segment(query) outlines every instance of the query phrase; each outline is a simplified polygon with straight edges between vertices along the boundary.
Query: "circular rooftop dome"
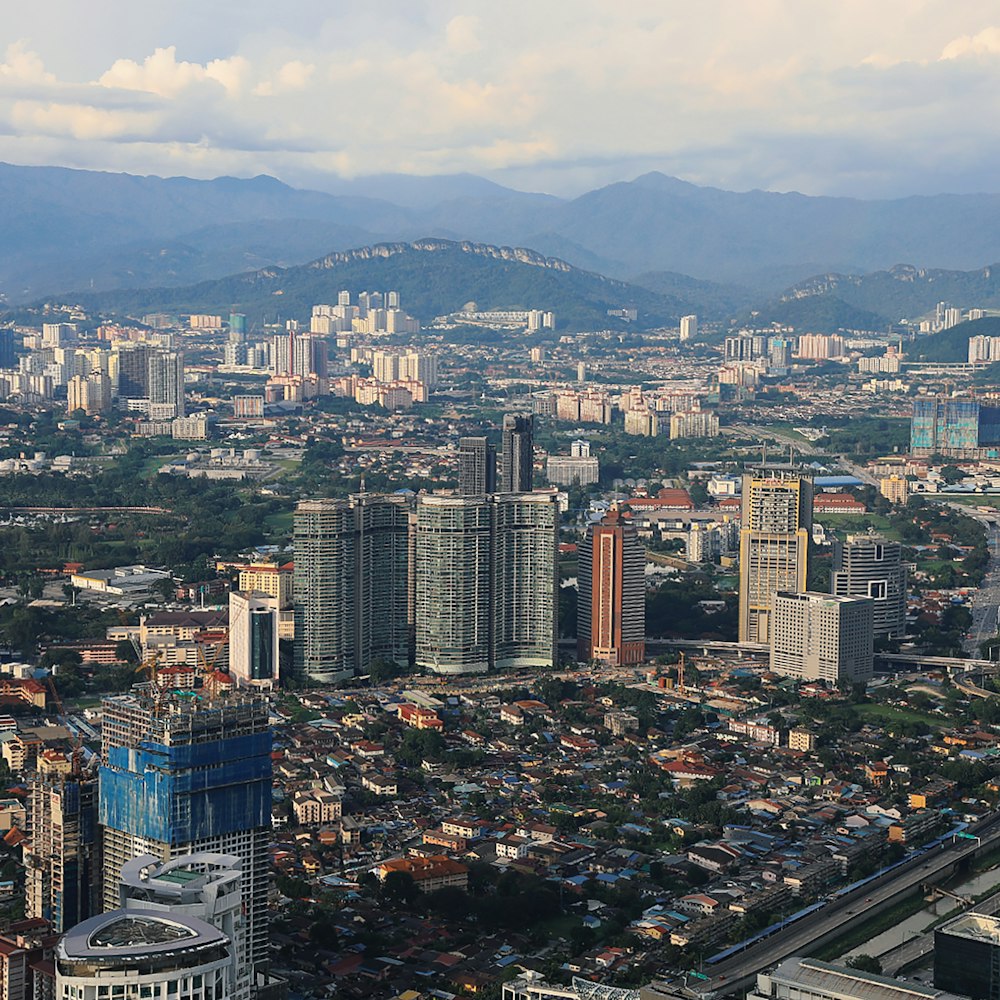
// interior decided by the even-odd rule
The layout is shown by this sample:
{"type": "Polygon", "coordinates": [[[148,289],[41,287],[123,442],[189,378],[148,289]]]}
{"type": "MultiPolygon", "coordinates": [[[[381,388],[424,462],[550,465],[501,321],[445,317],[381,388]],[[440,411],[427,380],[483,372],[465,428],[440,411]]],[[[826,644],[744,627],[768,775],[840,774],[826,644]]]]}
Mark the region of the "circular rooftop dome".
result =
{"type": "Polygon", "coordinates": [[[170,943],[197,936],[197,931],[167,919],[143,915],[145,916],[127,916],[99,927],[88,939],[89,948],[111,948],[118,949],[170,943]]]}

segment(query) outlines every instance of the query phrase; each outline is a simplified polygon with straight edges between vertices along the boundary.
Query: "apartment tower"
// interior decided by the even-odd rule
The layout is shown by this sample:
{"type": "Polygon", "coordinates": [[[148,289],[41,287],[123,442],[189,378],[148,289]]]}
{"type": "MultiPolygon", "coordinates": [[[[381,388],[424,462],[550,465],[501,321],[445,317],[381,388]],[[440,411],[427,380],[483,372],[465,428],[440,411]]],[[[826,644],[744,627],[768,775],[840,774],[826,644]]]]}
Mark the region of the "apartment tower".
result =
{"type": "Polygon", "coordinates": [[[504,415],[502,426],[502,445],[501,464],[498,490],[502,493],[523,493],[531,491],[533,479],[533,416],[529,413],[510,413],[504,415]]]}
{"type": "Polygon", "coordinates": [[[480,496],[496,492],[496,458],[495,449],[485,436],[461,437],[459,444],[459,493],[464,496],[480,496]]]}
{"type": "Polygon", "coordinates": [[[779,591],[804,591],[807,585],[808,551],[812,519],[813,484],[809,476],[796,469],[762,468],[744,474],[742,485],[739,597],[739,642],[767,644],[770,636],[769,625],[773,595],[779,591]]]}
{"type": "Polygon", "coordinates": [[[588,526],[585,539],[578,549],[577,658],[582,661],[597,660],[617,666],[642,662],[645,657],[645,553],[634,526],[621,515],[616,504],[600,523],[588,526]]]}

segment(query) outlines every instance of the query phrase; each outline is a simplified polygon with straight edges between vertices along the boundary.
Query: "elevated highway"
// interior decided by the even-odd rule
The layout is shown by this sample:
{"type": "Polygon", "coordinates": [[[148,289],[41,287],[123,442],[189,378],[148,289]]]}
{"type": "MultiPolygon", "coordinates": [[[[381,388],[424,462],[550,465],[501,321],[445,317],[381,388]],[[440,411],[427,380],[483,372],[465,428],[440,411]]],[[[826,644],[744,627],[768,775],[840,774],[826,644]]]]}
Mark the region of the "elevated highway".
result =
{"type": "Polygon", "coordinates": [[[961,839],[945,843],[940,849],[918,855],[881,876],[836,899],[774,934],[719,962],[712,969],[710,980],[699,989],[700,994],[720,996],[741,991],[752,984],[757,973],[797,954],[807,955],[881,912],[890,908],[911,893],[920,891],[922,885],[946,878],[961,864],[990,849],[1000,842],[1000,813],[996,813],[969,829],[980,841],[961,839]]]}

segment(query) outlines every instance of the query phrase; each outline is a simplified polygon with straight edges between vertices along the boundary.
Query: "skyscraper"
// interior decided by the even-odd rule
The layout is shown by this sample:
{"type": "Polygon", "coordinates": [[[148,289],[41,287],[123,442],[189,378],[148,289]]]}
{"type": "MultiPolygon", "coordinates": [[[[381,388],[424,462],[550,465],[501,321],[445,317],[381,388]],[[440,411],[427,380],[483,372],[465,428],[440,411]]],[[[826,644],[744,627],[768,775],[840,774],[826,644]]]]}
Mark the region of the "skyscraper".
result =
{"type": "Polygon", "coordinates": [[[39,772],[32,775],[29,784],[27,820],[30,847],[25,854],[25,915],[51,921],[53,930],[59,933],[100,912],[101,855],[98,822],[98,785],[96,773],[73,773],[69,775],[39,772]]]}
{"type": "Polygon", "coordinates": [[[845,542],[835,541],[833,547],[833,559],[831,575],[831,593],[839,596],[871,598],[874,604],[874,635],[888,637],[902,637],[906,631],[906,606],[907,572],[900,543],[877,535],[850,534],[845,542]]]}
{"type": "Polygon", "coordinates": [[[156,408],[162,408],[162,414],[180,418],[185,415],[184,371],[185,367],[183,351],[155,351],[148,356],[148,393],[150,404],[150,414],[155,417],[156,408]]]}
{"type": "Polygon", "coordinates": [[[390,659],[405,666],[410,660],[412,617],[410,606],[410,551],[409,524],[412,502],[406,495],[359,495],[347,500],[312,500],[299,502],[294,519],[295,671],[327,683],[366,671],[377,658],[390,659]]]}
{"type": "Polygon", "coordinates": [[[518,493],[530,492],[532,488],[533,472],[533,416],[528,413],[511,413],[504,415],[502,426],[502,448],[500,478],[498,489],[501,493],[513,492],[518,493]]]}
{"type": "Polygon", "coordinates": [[[293,524],[294,563],[295,667],[297,674],[328,684],[352,676],[355,668],[355,549],[354,512],[345,500],[318,499],[301,501],[296,508],[293,524]]]}
{"type": "Polygon", "coordinates": [[[692,340],[697,336],[698,324],[697,316],[692,314],[681,317],[679,331],[679,337],[680,341],[685,342],[692,340]]]}
{"type": "Polygon", "coordinates": [[[588,526],[585,540],[578,548],[577,656],[581,660],[599,660],[616,666],[642,662],[645,656],[645,553],[634,526],[622,517],[616,505],[600,523],[588,526]]]}
{"type": "Polygon", "coordinates": [[[149,397],[149,360],[152,350],[148,345],[129,341],[114,341],[112,351],[116,364],[112,366],[117,368],[117,394],[121,399],[141,399],[149,397]]]}
{"type": "Polygon", "coordinates": [[[462,497],[428,496],[421,498],[416,511],[415,559],[417,566],[415,577],[416,616],[415,661],[418,668],[446,674],[484,673],[490,668],[491,611],[490,606],[491,574],[491,504],[487,497],[462,497]]]}
{"type": "Polygon", "coordinates": [[[555,663],[558,614],[558,498],[554,491],[522,494],[499,494],[492,500],[493,530],[492,562],[493,576],[491,600],[493,620],[491,658],[493,668],[542,667],[555,663]]]}
{"type": "Polygon", "coordinates": [[[739,612],[739,641],[766,644],[769,640],[769,622],[773,595],[779,591],[805,591],[807,582],[808,550],[812,518],[813,485],[810,476],[795,470],[762,468],[743,475],[740,544],[739,612]]]}
{"type": "Polygon", "coordinates": [[[248,962],[253,971],[265,972],[268,958],[268,846],[271,835],[271,739],[266,702],[256,695],[240,693],[193,698],[182,692],[155,691],[145,684],[124,695],[109,696],[103,701],[102,760],[100,771],[99,820],[103,827],[103,890],[105,910],[119,906],[119,881],[125,864],[147,853],[165,861],[190,853],[207,851],[234,855],[242,861],[242,900],[247,919],[248,962]]]}
{"type": "Polygon", "coordinates": [[[552,663],[555,653],[557,602],[558,501],[555,493],[499,494],[491,497],[420,497],[416,509],[414,557],[415,595],[415,665],[442,674],[482,673],[496,666],[538,666],[552,663]]]}
{"type": "Polygon", "coordinates": [[[479,496],[495,492],[496,488],[496,458],[495,449],[485,436],[461,437],[459,444],[459,494],[466,496],[479,496]]]}
{"type": "Polygon", "coordinates": [[[770,670],[780,675],[808,680],[864,682],[871,678],[873,670],[873,602],[866,598],[839,597],[813,592],[792,593],[780,592],[774,595],[771,615],[770,670]]]}

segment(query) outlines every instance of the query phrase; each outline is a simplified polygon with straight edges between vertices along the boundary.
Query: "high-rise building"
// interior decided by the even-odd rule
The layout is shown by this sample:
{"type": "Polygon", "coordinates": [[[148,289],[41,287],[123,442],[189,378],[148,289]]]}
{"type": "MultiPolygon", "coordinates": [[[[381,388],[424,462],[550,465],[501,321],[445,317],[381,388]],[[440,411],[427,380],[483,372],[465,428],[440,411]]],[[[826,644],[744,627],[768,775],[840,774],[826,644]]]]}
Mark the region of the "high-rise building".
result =
{"type": "Polygon", "coordinates": [[[151,855],[136,858],[124,865],[120,876],[118,913],[137,919],[153,916],[191,918],[205,922],[223,933],[230,943],[232,960],[221,985],[223,991],[235,1000],[246,1000],[253,985],[247,960],[247,927],[242,905],[242,861],[233,855],[204,852],[182,856],[167,862],[151,855]]]}
{"type": "Polygon", "coordinates": [[[184,372],[185,368],[183,351],[155,351],[148,356],[148,395],[150,403],[150,415],[155,419],[165,419],[185,416],[184,372]]]}
{"type": "Polygon", "coordinates": [[[247,332],[246,315],[239,313],[231,313],[229,317],[229,328],[230,338],[241,341],[244,340],[247,332]]]}
{"type": "Polygon", "coordinates": [[[934,933],[934,959],[933,982],[935,988],[979,1000],[995,1000],[1000,994],[1000,917],[972,912],[952,918],[937,928],[934,933]]]}
{"type": "Polygon", "coordinates": [[[141,685],[128,694],[105,697],[103,704],[102,763],[100,770],[99,820],[103,828],[103,896],[106,911],[118,907],[121,875],[128,861],[149,854],[166,861],[191,853],[210,852],[235,855],[241,862],[242,907],[247,917],[247,962],[254,973],[265,972],[268,960],[268,847],[271,836],[271,740],[267,703],[255,693],[231,692],[217,697],[202,693],[198,698],[141,685]]]}
{"type": "Polygon", "coordinates": [[[905,506],[908,500],[909,488],[908,480],[904,476],[894,474],[880,478],[879,483],[879,493],[892,503],[901,506],[905,506]]]}
{"type": "Polygon", "coordinates": [[[873,620],[874,602],[866,598],[840,597],[811,592],[792,593],[780,592],[774,595],[771,614],[770,656],[769,669],[778,675],[807,680],[864,682],[871,678],[873,670],[873,620]]]}
{"type": "Polygon", "coordinates": [[[240,571],[238,585],[239,591],[258,591],[278,599],[279,610],[284,610],[293,606],[293,571],[292,564],[280,564],[276,562],[263,562],[245,566],[240,571]]]}
{"type": "Polygon", "coordinates": [[[416,561],[415,581],[416,613],[415,660],[417,667],[437,673],[462,674],[486,672],[490,666],[491,625],[490,594],[492,581],[491,564],[491,502],[486,496],[466,497],[423,496],[417,506],[414,556],[416,561]]]}
{"type": "Polygon", "coordinates": [[[558,616],[558,532],[559,516],[558,497],[553,491],[522,494],[501,494],[493,497],[492,589],[491,593],[492,617],[491,664],[494,668],[545,667],[557,662],[556,647],[558,616]]]}
{"type": "Polygon", "coordinates": [[[404,495],[359,495],[347,500],[312,500],[299,502],[294,519],[294,547],[295,659],[297,672],[327,683],[368,670],[376,659],[390,659],[402,665],[409,663],[412,640],[409,521],[412,502],[404,495]]]}
{"type": "Polygon", "coordinates": [[[101,911],[101,858],[98,822],[98,787],[96,773],[53,774],[40,772],[32,775],[29,781],[27,820],[27,848],[25,852],[25,915],[30,918],[42,918],[50,921],[55,932],[60,933],[101,911]]]}
{"type": "Polygon", "coordinates": [[[274,336],[271,341],[271,370],[275,375],[304,377],[315,375],[325,379],[328,370],[327,343],[322,337],[298,330],[296,325],[290,325],[284,334],[274,336]]]}
{"type": "Polygon", "coordinates": [[[112,354],[117,357],[117,370],[118,374],[117,393],[121,399],[143,399],[149,397],[149,360],[152,350],[149,345],[135,342],[118,340],[112,344],[112,354]]]}
{"type": "Polygon", "coordinates": [[[365,674],[376,660],[388,660],[405,667],[412,661],[413,621],[411,579],[412,562],[410,528],[413,503],[407,495],[383,495],[361,494],[350,498],[355,514],[356,543],[355,625],[356,671],[365,674]]]}
{"type": "Polygon", "coordinates": [[[485,436],[462,437],[459,442],[459,494],[466,496],[482,496],[496,491],[496,456],[494,447],[485,436]]]}
{"type": "Polygon", "coordinates": [[[601,522],[588,527],[585,540],[578,549],[577,655],[579,660],[597,660],[614,665],[641,663],[645,656],[645,551],[634,526],[623,517],[616,504],[601,522]]]}
{"type": "Polygon", "coordinates": [[[713,410],[698,410],[673,412],[670,418],[670,439],[718,437],[719,433],[719,417],[713,410]]]}
{"type": "Polygon", "coordinates": [[[907,573],[900,543],[877,535],[863,534],[849,534],[845,542],[834,541],[831,580],[831,593],[838,596],[871,598],[874,604],[874,635],[892,638],[902,637],[906,630],[906,603],[907,573]]]}
{"type": "Polygon", "coordinates": [[[356,593],[354,513],[348,501],[318,499],[301,501],[296,508],[293,525],[295,626],[295,672],[326,684],[354,675],[356,658],[354,626],[356,593]]]}
{"type": "Polygon", "coordinates": [[[15,349],[15,334],[13,329],[8,327],[0,329],[0,369],[10,369],[15,367],[17,363],[15,349]]]}
{"type": "Polygon", "coordinates": [[[417,667],[444,674],[482,673],[496,666],[538,666],[554,662],[557,617],[556,564],[558,545],[558,500],[555,492],[531,494],[500,494],[489,497],[421,496],[416,507],[414,554],[415,602],[415,660],[417,667]]]}
{"type": "Polygon", "coordinates": [[[920,397],[914,400],[911,423],[910,454],[917,457],[928,457],[936,454],[951,458],[976,459],[1000,457],[1000,409],[995,398],[989,401],[994,405],[988,405],[970,396],[960,397],[920,397]]]}
{"type": "Polygon", "coordinates": [[[501,467],[498,488],[499,492],[508,492],[521,493],[531,491],[533,478],[533,416],[528,413],[510,413],[503,416],[501,467]]]}
{"type": "Polygon", "coordinates": [[[805,591],[807,582],[808,550],[812,519],[813,486],[811,478],[802,472],[788,469],[763,468],[744,474],[742,487],[739,596],[739,641],[766,644],[769,640],[769,620],[773,595],[779,591],[805,591]]]}
{"type": "Polygon", "coordinates": [[[600,470],[598,457],[590,455],[590,443],[585,440],[577,440],[571,443],[571,456],[551,455],[547,458],[546,475],[550,483],[567,486],[595,484],[599,481],[600,470]]]}
{"type": "Polygon", "coordinates": [[[260,592],[234,592],[229,594],[229,672],[240,685],[269,690],[276,686],[279,678],[279,599],[260,592]]]}
{"type": "Polygon", "coordinates": [[[698,320],[697,316],[692,314],[681,317],[679,331],[679,337],[680,341],[685,342],[689,341],[697,337],[698,325],[698,320]]]}

